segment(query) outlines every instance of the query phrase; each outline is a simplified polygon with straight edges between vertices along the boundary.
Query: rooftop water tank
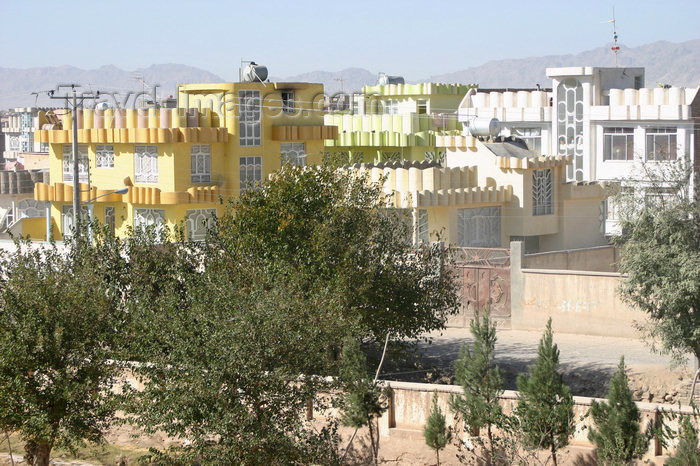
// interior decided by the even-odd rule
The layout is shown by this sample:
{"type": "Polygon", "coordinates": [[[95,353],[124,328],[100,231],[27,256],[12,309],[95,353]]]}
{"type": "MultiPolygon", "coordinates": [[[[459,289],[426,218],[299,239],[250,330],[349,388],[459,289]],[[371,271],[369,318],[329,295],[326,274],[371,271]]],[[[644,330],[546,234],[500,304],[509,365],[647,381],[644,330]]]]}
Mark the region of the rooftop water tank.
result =
{"type": "Polygon", "coordinates": [[[384,73],[379,73],[378,78],[378,85],[399,84],[405,84],[405,79],[401,76],[390,76],[384,73]]]}
{"type": "Polygon", "coordinates": [[[468,122],[468,129],[472,136],[477,137],[494,137],[498,135],[500,131],[500,122],[497,118],[481,117],[476,117],[468,122]]]}
{"type": "Polygon", "coordinates": [[[243,82],[261,82],[266,80],[268,76],[268,71],[266,66],[258,65],[254,62],[250,62],[245,68],[243,72],[242,79],[243,82]]]}

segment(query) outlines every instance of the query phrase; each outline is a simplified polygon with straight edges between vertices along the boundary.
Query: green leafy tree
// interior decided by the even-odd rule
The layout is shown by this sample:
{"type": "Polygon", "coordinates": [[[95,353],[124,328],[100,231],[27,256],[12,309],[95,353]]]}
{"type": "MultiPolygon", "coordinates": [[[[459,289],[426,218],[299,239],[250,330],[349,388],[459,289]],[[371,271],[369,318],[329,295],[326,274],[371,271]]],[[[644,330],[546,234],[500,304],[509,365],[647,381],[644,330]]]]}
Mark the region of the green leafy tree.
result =
{"type": "Polygon", "coordinates": [[[309,290],[316,293],[319,288],[333,296],[332,304],[340,314],[331,317],[334,325],[357,336],[369,337],[382,342],[388,332],[396,339],[418,337],[425,332],[443,327],[449,314],[457,312],[459,303],[456,284],[444,251],[431,246],[413,247],[410,243],[410,226],[404,211],[386,208],[386,200],[381,183],[371,183],[367,177],[351,171],[322,166],[301,168],[286,164],[278,173],[256,190],[248,191],[232,205],[232,209],[218,223],[218,234],[214,240],[217,247],[233,257],[241,256],[254,266],[264,268],[268,275],[283,282],[291,271],[307,279],[309,290]]]}
{"type": "Polygon", "coordinates": [[[342,410],[341,423],[346,426],[357,428],[367,427],[369,431],[370,442],[374,464],[378,464],[379,432],[376,421],[387,408],[384,391],[377,381],[372,379],[368,371],[366,358],[358,341],[354,338],[348,337],[344,342],[340,360],[340,371],[339,376],[344,392],[340,405],[342,410]]]}
{"type": "Polygon", "coordinates": [[[451,440],[451,431],[447,426],[445,416],[438,405],[438,396],[436,391],[433,396],[432,404],[430,413],[423,431],[426,445],[436,452],[436,461],[438,466],[440,465],[440,458],[439,453],[451,440]]]}
{"type": "Polygon", "coordinates": [[[596,427],[591,429],[588,434],[589,440],[595,444],[598,458],[606,464],[627,464],[637,458],[641,458],[644,454],[648,445],[648,438],[640,429],[640,413],[635,403],[629,387],[623,358],[621,358],[617,371],[611,379],[607,403],[593,401],[590,410],[591,415],[596,427]]]}
{"type": "Polygon", "coordinates": [[[445,252],[435,248],[412,248],[406,241],[406,227],[398,212],[385,210],[380,187],[360,177],[326,167],[299,168],[287,164],[277,174],[230,204],[204,243],[158,241],[140,234],[128,243],[130,285],[125,303],[132,318],[128,353],[143,362],[132,369],[143,385],[143,390],[127,393],[128,416],[149,432],[158,430],[190,440],[187,448],[156,454],[163,462],[188,461],[246,464],[338,463],[337,434],[332,426],[318,432],[300,416],[311,399],[320,410],[327,406],[325,398],[316,396],[319,392],[338,393],[349,386],[357,404],[376,417],[371,408],[376,393],[359,391],[369,383],[364,374],[353,388],[352,379],[317,377],[338,374],[341,344],[348,336],[372,343],[387,336],[414,337],[429,329],[441,328],[449,314],[457,309],[456,284],[445,263],[445,252]]]}
{"type": "Polygon", "coordinates": [[[650,325],[642,327],[649,341],[660,341],[662,350],[673,355],[677,361],[683,360],[688,353],[700,358],[700,251],[700,204],[698,200],[699,184],[692,162],[686,157],[676,161],[641,166],[642,173],[634,174],[634,179],[644,181],[624,180],[622,188],[612,201],[618,210],[622,234],[615,240],[620,247],[620,271],[624,277],[620,292],[624,300],[647,314],[651,320],[650,325]]]}
{"type": "Polygon", "coordinates": [[[116,349],[120,346],[121,332],[127,317],[121,310],[122,297],[119,286],[123,262],[119,253],[119,240],[98,235],[96,242],[69,241],[64,250],[55,244],[40,248],[23,241],[16,242],[16,251],[3,256],[0,265],[0,398],[0,429],[10,432],[18,432],[25,441],[26,459],[34,464],[48,465],[53,447],[73,448],[85,441],[99,442],[114,417],[115,409],[113,388],[122,368],[115,362],[116,349]]]}
{"type": "MultiPolygon", "coordinates": [[[[700,466],[700,437],[697,429],[693,424],[693,417],[685,415],[680,420],[680,430],[678,433],[678,444],[674,453],[667,461],[667,466],[700,466]]],[[[697,421],[697,416],[694,417],[697,421]]]]}
{"type": "MultiPolygon", "coordinates": [[[[499,397],[503,392],[503,378],[499,369],[495,364],[496,325],[492,323],[488,311],[481,315],[477,309],[469,326],[474,339],[471,350],[467,344],[463,345],[458,359],[455,365],[455,376],[457,383],[463,387],[463,394],[459,396],[453,396],[450,402],[453,411],[461,416],[470,429],[478,431],[485,427],[488,441],[488,456],[487,461],[495,461],[497,457],[497,449],[494,428],[503,429],[506,425],[506,419],[499,403],[499,397]]],[[[483,445],[480,436],[477,441],[483,445]]]]}
{"type": "Polygon", "coordinates": [[[557,369],[559,361],[559,351],[557,345],[553,343],[553,337],[550,318],[538,348],[538,356],[534,364],[529,368],[529,375],[519,374],[517,381],[517,385],[519,392],[516,413],[519,420],[525,447],[545,449],[550,449],[553,464],[557,466],[557,451],[566,446],[574,430],[573,400],[569,387],[564,383],[561,375],[557,369]]]}

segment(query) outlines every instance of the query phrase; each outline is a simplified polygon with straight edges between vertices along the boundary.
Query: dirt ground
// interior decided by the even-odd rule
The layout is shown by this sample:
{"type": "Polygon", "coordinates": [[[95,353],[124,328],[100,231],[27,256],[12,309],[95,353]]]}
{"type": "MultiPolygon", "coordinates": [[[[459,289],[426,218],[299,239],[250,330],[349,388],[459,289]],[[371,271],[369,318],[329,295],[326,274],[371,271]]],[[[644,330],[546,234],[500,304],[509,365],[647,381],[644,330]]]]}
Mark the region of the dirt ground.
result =
{"type": "MultiPolygon", "coordinates": [[[[637,401],[677,404],[679,400],[687,405],[694,370],[689,364],[673,368],[669,357],[652,352],[648,345],[637,339],[565,334],[554,334],[554,340],[560,351],[560,369],[565,381],[571,387],[573,395],[604,398],[607,394],[610,379],[616,370],[621,356],[624,356],[628,372],[629,384],[637,401]]],[[[468,329],[460,328],[449,328],[441,332],[436,332],[428,335],[433,341],[419,343],[413,355],[407,358],[389,358],[382,371],[382,379],[447,384],[455,383],[453,372],[454,365],[463,344],[471,344],[472,339],[468,329]]],[[[541,332],[498,330],[495,362],[503,372],[505,389],[516,390],[516,379],[518,374],[527,372],[529,366],[535,362],[541,332]]],[[[700,401],[700,385],[696,390],[696,403],[700,401]]]]}

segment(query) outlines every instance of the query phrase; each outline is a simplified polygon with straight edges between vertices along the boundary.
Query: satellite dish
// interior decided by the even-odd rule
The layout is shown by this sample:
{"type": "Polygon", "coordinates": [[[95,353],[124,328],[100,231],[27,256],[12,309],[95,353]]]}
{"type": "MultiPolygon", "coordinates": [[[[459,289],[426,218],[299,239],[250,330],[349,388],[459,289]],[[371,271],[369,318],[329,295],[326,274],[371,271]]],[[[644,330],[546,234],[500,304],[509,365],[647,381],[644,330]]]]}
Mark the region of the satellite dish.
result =
{"type": "Polygon", "coordinates": [[[108,102],[99,102],[101,103],[97,103],[95,107],[95,110],[104,111],[112,107],[110,105],[108,102]]]}

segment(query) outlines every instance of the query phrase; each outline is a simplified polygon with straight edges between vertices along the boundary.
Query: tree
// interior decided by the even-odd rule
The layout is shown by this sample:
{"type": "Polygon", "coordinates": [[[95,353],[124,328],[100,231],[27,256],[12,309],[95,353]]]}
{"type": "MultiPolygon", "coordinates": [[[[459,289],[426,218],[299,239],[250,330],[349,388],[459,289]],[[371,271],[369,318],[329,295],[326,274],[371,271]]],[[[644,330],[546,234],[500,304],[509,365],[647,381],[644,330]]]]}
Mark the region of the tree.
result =
{"type": "MultiPolygon", "coordinates": [[[[669,459],[667,463],[668,466],[700,466],[700,437],[698,434],[698,429],[694,426],[692,421],[693,417],[687,415],[680,418],[680,432],[678,432],[678,444],[674,453],[669,459]]],[[[697,416],[694,417],[697,421],[697,416]]]]}
{"type": "Polygon", "coordinates": [[[700,358],[700,258],[700,212],[698,175],[694,175],[692,162],[687,157],[676,162],[666,162],[642,167],[643,173],[634,177],[644,181],[624,180],[623,187],[613,200],[618,209],[622,235],[615,239],[620,248],[620,271],[624,277],[620,292],[624,300],[647,314],[652,322],[643,328],[650,342],[660,339],[662,350],[671,354],[678,360],[682,360],[688,352],[700,358]]]}
{"type": "Polygon", "coordinates": [[[455,376],[457,383],[463,387],[463,395],[451,397],[450,403],[453,411],[461,416],[470,429],[478,431],[485,427],[489,444],[487,461],[496,461],[497,451],[493,428],[504,428],[506,424],[506,419],[499,403],[499,397],[503,392],[503,378],[499,369],[494,363],[495,356],[496,330],[495,324],[491,322],[488,311],[481,315],[477,309],[470,325],[471,332],[474,338],[472,350],[465,344],[461,348],[460,356],[455,365],[455,376]]]}
{"type": "Polygon", "coordinates": [[[369,375],[365,356],[357,340],[349,336],[344,342],[340,362],[340,379],[344,392],[343,398],[340,403],[342,412],[341,421],[343,425],[356,428],[368,427],[373,460],[375,465],[378,463],[379,433],[375,420],[387,409],[387,403],[383,400],[385,393],[381,386],[374,380],[369,375]]]}
{"type": "Polygon", "coordinates": [[[569,387],[564,383],[561,375],[557,370],[559,359],[559,351],[557,345],[553,343],[553,338],[550,318],[538,348],[538,356],[533,366],[529,370],[529,375],[519,374],[517,381],[517,385],[519,392],[516,412],[523,435],[525,446],[533,448],[550,449],[553,465],[557,465],[557,451],[567,445],[574,430],[573,413],[573,400],[569,387]]]}
{"type": "Polygon", "coordinates": [[[0,398],[0,430],[19,432],[26,443],[27,459],[38,465],[48,465],[52,449],[57,446],[71,449],[85,441],[99,442],[114,416],[115,410],[113,387],[122,368],[114,361],[126,317],[121,311],[120,281],[123,262],[118,252],[120,243],[112,237],[103,237],[96,232],[97,240],[91,243],[74,240],[67,242],[65,250],[54,244],[41,248],[24,241],[16,241],[16,251],[5,255],[0,262],[0,398]]]}
{"type": "Polygon", "coordinates": [[[337,440],[332,425],[319,432],[300,416],[311,399],[320,410],[327,406],[326,399],[317,393],[337,393],[348,387],[358,405],[368,409],[377,396],[362,376],[353,387],[351,379],[319,377],[339,374],[341,342],[347,339],[372,343],[389,335],[408,338],[443,326],[448,315],[457,309],[456,283],[444,263],[444,252],[436,248],[413,248],[405,240],[406,227],[397,214],[384,208],[380,186],[368,182],[365,178],[325,167],[301,168],[287,165],[268,180],[230,204],[203,243],[163,242],[150,244],[148,237],[129,241],[130,275],[127,304],[132,319],[130,352],[144,362],[133,369],[145,388],[128,394],[128,414],[147,431],[159,430],[191,440],[188,447],[163,455],[163,461],[223,462],[237,464],[337,463],[337,440]]]}
{"type": "Polygon", "coordinates": [[[439,452],[451,441],[451,432],[447,426],[445,416],[438,405],[438,397],[437,392],[434,392],[430,414],[424,428],[424,435],[427,446],[434,450],[436,455],[437,466],[440,466],[440,461],[439,452]]]}
{"type": "Polygon", "coordinates": [[[438,247],[410,245],[410,229],[403,211],[385,207],[387,202],[381,183],[371,183],[367,176],[353,171],[320,166],[302,168],[286,165],[258,189],[248,191],[232,204],[231,209],[219,220],[218,235],[213,239],[217,248],[234,257],[240,256],[278,280],[284,280],[291,269],[307,279],[309,290],[319,286],[331,294],[339,312],[331,321],[355,335],[371,337],[376,341],[383,341],[388,332],[394,338],[416,338],[425,332],[441,328],[449,315],[457,312],[459,305],[456,282],[450,268],[446,266],[447,254],[438,247]]]}
{"type": "Polygon", "coordinates": [[[645,453],[648,443],[648,438],[641,432],[640,423],[640,413],[635,403],[629,387],[625,369],[624,358],[621,358],[617,371],[611,379],[607,403],[592,401],[590,412],[596,427],[591,429],[588,434],[589,440],[595,444],[598,458],[606,464],[627,464],[636,458],[641,458],[645,453]]]}

